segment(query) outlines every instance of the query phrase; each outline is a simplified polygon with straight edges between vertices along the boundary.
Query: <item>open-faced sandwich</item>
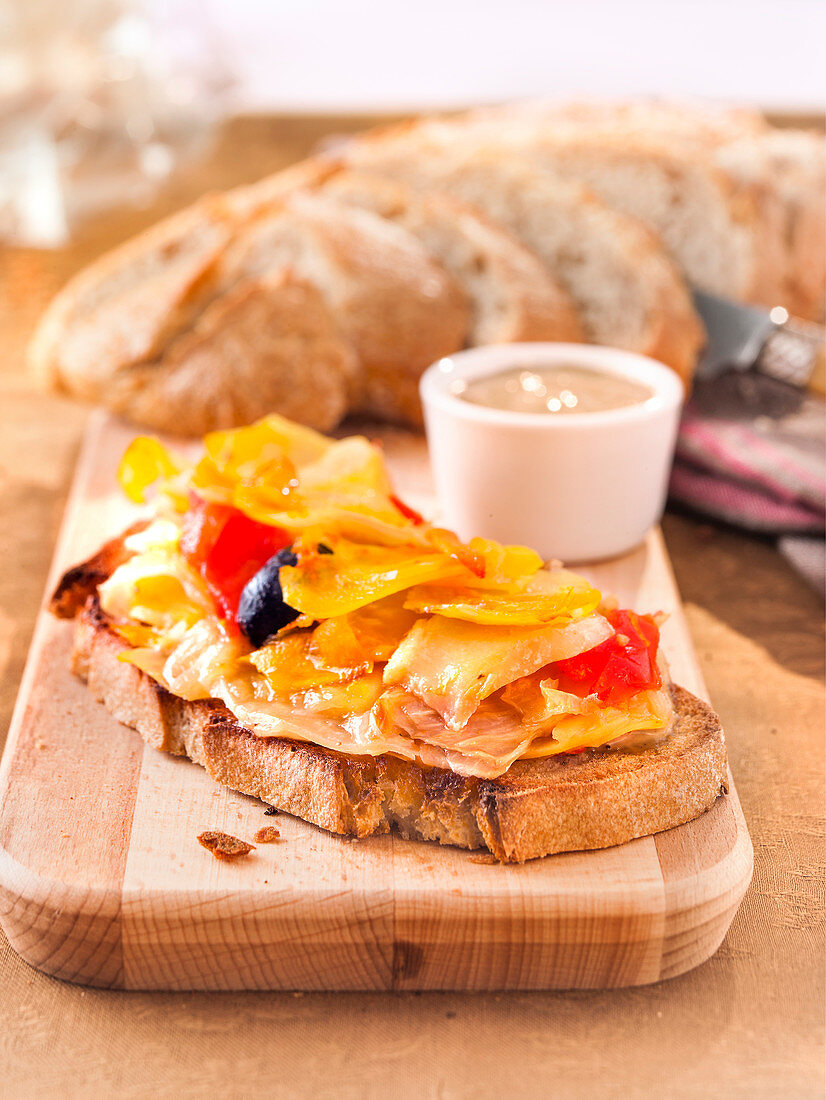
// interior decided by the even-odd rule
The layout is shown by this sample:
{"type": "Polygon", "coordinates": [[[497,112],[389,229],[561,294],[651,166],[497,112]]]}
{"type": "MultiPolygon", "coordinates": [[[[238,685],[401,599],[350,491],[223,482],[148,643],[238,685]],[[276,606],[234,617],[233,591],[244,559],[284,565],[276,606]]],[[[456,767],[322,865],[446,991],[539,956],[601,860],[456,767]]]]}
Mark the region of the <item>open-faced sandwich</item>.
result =
{"type": "Polygon", "coordinates": [[[137,502],[154,486],[150,515],[63,577],[51,602],[56,615],[77,618],[73,666],[99,700],[154,747],[200,762],[214,779],[337,834],[364,837],[394,828],[405,836],[471,848],[486,847],[501,861],[521,861],[557,852],[610,846],[681,824],[707,810],[727,785],[725,742],[718,719],[705,703],[671,683],[659,647],[658,617],[619,607],[581,577],[543,560],[532,550],[479,538],[463,545],[452,532],[433,526],[394,496],[380,449],[361,436],[335,441],[275,416],[250,427],[208,435],[199,461],[186,465],[153,439],[137,438],[125,454],[119,473],[122,488],[137,502]]]}

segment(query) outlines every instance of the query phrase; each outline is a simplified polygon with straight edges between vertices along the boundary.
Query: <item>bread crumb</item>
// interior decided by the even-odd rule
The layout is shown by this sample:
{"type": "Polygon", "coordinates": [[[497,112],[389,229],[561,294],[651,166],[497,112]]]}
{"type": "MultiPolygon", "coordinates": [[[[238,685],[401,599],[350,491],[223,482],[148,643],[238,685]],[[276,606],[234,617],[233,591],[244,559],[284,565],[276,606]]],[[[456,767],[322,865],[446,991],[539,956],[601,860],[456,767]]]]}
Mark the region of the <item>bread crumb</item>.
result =
{"type": "Polygon", "coordinates": [[[265,816],[276,816],[279,814],[279,810],[273,806],[268,806],[264,812],[265,816]]]}
{"type": "Polygon", "coordinates": [[[240,839],[220,831],[209,830],[200,834],[197,838],[200,844],[213,854],[216,859],[227,861],[246,856],[253,850],[254,846],[240,839]]]}
{"type": "Polygon", "coordinates": [[[254,836],[254,840],[258,843],[272,843],[280,838],[280,832],[275,826],[266,826],[259,829],[254,836]]]}
{"type": "Polygon", "coordinates": [[[487,865],[494,865],[500,862],[492,852],[487,851],[487,852],[476,853],[469,856],[469,861],[475,863],[487,865]]]}
{"type": "Polygon", "coordinates": [[[35,747],[39,750],[43,750],[47,748],[47,744],[38,737],[35,741],[35,747]]]}

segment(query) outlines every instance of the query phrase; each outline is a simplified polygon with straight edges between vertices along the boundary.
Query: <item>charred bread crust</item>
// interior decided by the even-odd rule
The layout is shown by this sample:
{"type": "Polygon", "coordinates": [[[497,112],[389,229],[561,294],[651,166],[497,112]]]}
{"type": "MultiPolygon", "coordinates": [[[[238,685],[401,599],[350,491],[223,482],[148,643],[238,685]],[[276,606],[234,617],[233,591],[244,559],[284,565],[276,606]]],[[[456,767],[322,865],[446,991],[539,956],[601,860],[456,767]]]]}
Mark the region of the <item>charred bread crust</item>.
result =
{"type": "Polygon", "coordinates": [[[85,605],[89,597],[97,592],[97,588],[130,556],[124,541],[131,535],[146,528],[148,521],[142,520],[133,524],[119,536],[106,542],[100,550],[90,558],[66,571],[61,578],[49,602],[49,610],[59,618],[74,618],[85,605]]]}
{"type": "MultiPolygon", "coordinates": [[[[186,757],[203,766],[212,779],[336,834],[362,838],[395,830],[406,838],[431,840],[468,849],[487,848],[501,862],[519,862],[558,852],[608,847],[680,825],[704,813],[727,788],[727,766],[724,735],[719,720],[709,706],[681,687],[672,687],[676,721],[669,736],[636,752],[605,749],[518,762],[496,780],[480,780],[386,756],[373,757],[342,754],[309,743],[257,736],[240,726],[226,707],[215,701],[190,702],[175,696],[120,656],[130,647],[113,630],[93,591],[77,619],[71,667],[116,719],[136,729],[151,747],[186,757]]],[[[70,606],[71,571],[57,589],[65,595],[59,607],[70,606]]],[[[78,585],[88,584],[89,570],[80,569],[78,585]]]]}

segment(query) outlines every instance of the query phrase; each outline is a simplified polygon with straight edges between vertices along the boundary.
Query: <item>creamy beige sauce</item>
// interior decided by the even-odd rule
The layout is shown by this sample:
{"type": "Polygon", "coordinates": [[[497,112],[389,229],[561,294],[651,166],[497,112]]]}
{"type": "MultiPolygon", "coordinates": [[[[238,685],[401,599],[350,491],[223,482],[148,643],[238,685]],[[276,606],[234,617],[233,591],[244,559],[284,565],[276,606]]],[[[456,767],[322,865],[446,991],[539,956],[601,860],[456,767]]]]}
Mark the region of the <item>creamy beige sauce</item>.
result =
{"type": "Polygon", "coordinates": [[[618,374],[573,365],[535,368],[518,367],[471,381],[457,380],[451,388],[454,395],[477,405],[509,411],[556,415],[614,410],[644,403],[655,394],[649,386],[618,374]]]}

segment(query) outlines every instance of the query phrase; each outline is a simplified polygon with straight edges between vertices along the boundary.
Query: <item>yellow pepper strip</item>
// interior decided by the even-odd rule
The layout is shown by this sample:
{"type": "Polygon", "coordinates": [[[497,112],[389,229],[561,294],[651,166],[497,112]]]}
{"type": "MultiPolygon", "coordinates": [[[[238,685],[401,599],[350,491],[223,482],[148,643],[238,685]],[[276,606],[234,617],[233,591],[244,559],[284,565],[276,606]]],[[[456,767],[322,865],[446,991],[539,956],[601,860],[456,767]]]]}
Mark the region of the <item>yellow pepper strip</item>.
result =
{"type": "Polygon", "coordinates": [[[173,459],[169,452],[156,438],[143,436],[134,439],[122,457],[117,474],[119,485],[130,500],[137,503],[143,503],[146,498],[146,490],[158,480],[172,478],[182,470],[173,459]]]}

